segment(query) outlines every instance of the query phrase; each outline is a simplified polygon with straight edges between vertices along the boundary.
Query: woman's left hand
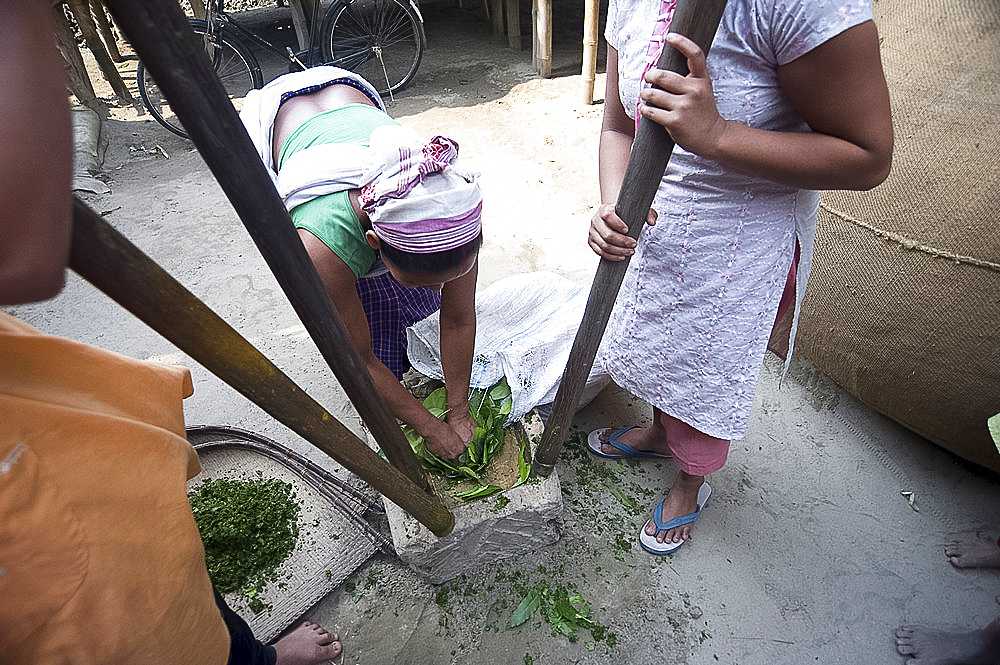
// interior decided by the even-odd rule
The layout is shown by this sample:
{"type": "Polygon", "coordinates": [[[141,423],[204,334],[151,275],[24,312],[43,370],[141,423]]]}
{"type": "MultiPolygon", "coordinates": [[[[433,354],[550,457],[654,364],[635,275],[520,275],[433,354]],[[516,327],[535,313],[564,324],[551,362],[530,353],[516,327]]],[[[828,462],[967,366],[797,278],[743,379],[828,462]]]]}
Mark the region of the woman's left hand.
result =
{"type": "Polygon", "coordinates": [[[639,108],[643,116],[663,126],[677,145],[691,153],[710,158],[728,124],[717,111],[712,83],[707,67],[705,54],[693,41],[677,33],[668,33],[667,42],[687,58],[689,73],[686,77],[671,71],[653,68],[647,72],[645,79],[657,87],[643,89],[640,94],[643,103],[639,108]]]}
{"type": "Polygon", "coordinates": [[[460,408],[452,409],[447,418],[447,422],[459,438],[464,442],[466,446],[472,441],[475,429],[475,422],[470,413],[468,403],[466,403],[464,409],[460,408]]]}

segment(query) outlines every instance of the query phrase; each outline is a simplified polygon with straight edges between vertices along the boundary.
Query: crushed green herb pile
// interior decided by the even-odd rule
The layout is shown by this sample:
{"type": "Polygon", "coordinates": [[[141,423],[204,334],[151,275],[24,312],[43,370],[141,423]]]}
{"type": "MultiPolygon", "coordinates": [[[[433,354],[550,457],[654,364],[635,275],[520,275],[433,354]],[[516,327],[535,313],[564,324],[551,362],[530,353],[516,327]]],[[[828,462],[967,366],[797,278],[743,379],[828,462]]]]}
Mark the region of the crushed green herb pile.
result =
{"type": "Polygon", "coordinates": [[[590,631],[593,641],[587,643],[588,649],[593,649],[596,642],[605,641],[609,647],[614,647],[617,640],[616,634],[608,630],[591,619],[590,604],[580,594],[571,594],[567,587],[558,584],[554,589],[545,581],[538,583],[527,591],[518,607],[513,612],[508,625],[508,629],[515,628],[525,623],[538,612],[552,628],[552,636],[562,635],[572,642],[578,641],[578,632],[581,628],[590,631]]]}
{"type": "MultiPolygon", "coordinates": [[[[473,439],[466,450],[455,460],[442,459],[429,450],[423,437],[413,428],[404,425],[404,434],[424,468],[451,480],[471,480],[474,486],[470,489],[458,493],[458,497],[467,500],[489,496],[503,488],[485,481],[482,476],[487,467],[502,448],[505,438],[504,426],[512,408],[511,391],[504,377],[490,389],[471,389],[469,399],[470,411],[476,424],[473,439]]],[[[446,387],[435,389],[422,403],[433,416],[443,419],[447,416],[447,398],[446,387]]],[[[524,442],[518,456],[518,480],[514,486],[521,484],[527,479],[530,469],[526,456],[526,442],[524,442]]]]}
{"type": "Polygon", "coordinates": [[[265,479],[259,471],[258,478],[251,480],[218,479],[205,481],[188,495],[206,553],[206,563],[210,579],[221,594],[239,591],[250,601],[251,608],[257,613],[265,607],[257,596],[267,583],[273,580],[277,569],[294,550],[299,532],[298,522],[299,508],[291,485],[278,479],[265,479]]]}

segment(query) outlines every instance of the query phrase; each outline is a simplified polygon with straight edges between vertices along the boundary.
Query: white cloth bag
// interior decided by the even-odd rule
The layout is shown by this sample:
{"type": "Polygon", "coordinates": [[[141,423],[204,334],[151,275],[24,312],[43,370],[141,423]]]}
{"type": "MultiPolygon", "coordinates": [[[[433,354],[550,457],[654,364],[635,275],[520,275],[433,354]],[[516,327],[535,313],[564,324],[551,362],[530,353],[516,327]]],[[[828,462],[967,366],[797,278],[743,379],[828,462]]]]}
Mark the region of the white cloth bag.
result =
{"type": "MultiPolygon", "coordinates": [[[[554,401],[589,295],[588,290],[565,278],[548,271],[515,275],[498,281],[476,295],[477,330],[470,388],[488,388],[505,376],[511,389],[513,402],[508,424],[520,418],[531,409],[554,401]]],[[[411,363],[417,371],[432,378],[443,379],[439,343],[440,333],[438,312],[407,328],[407,351],[411,363]]],[[[584,406],[611,380],[595,361],[577,408],[584,406]]]]}

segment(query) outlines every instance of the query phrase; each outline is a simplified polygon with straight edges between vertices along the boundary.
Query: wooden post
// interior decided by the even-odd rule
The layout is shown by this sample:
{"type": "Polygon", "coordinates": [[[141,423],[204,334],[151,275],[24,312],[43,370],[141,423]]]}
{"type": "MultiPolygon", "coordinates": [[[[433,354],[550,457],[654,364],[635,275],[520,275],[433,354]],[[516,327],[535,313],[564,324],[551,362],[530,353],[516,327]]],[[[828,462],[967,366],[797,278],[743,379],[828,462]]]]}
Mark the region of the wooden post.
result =
{"type": "Polygon", "coordinates": [[[310,44],[310,38],[313,22],[317,18],[313,11],[313,0],[289,0],[289,4],[293,25],[300,50],[304,51],[308,49],[310,44]]]}
{"type": "Polygon", "coordinates": [[[520,9],[520,4],[519,0],[505,0],[506,7],[508,43],[510,49],[520,52],[521,46],[520,9]]]}
{"type": "Polygon", "coordinates": [[[340,319],[337,315],[259,156],[202,47],[177,4],[171,0],[106,0],[116,20],[163,92],[211,171],[225,192],[308,332],[390,462],[421,487],[428,487],[423,471],[394,417],[388,411],[369,374],[352,345],[340,319]]]}
{"type": "Polygon", "coordinates": [[[494,35],[502,37],[504,33],[504,29],[503,0],[490,0],[489,11],[492,22],[494,35]]]}
{"type": "MultiPolygon", "coordinates": [[[[194,17],[203,20],[206,18],[207,12],[205,4],[205,0],[190,0],[189,4],[191,5],[192,11],[194,17]]],[[[214,2],[215,0],[209,0],[214,2]]]]}
{"type": "Polygon", "coordinates": [[[310,397],[235,330],[82,202],[75,198],[70,263],[71,268],[261,408],[367,482],[438,535],[446,535],[454,525],[454,517],[436,497],[425,492],[399,471],[383,461],[375,452],[310,397]]]}
{"type": "Polygon", "coordinates": [[[535,22],[534,31],[537,54],[535,63],[537,73],[545,79],[551,76],[552,23],[552,7],[551,0],[534,0],[535,6],[534,18],[535,22]]]}
{"type": "Polygon", "coordinates": [[[102,0],[90,0],[92,14],[96,22],[102,40],[112,60],[116,63],[120,63],[125,61],[118,47],[113,28],[109,20],[104,6],[102,0]]]}
{"type": "Polygon", "coordinates": [[[55,41],[58,49],[62,55],[70,91],[80,103],[94,111],[100,116],[108,117],[108,110],[104,102],[96,97],[95,91],[76,41],[74,33],[65,14],[63,2],[54,2],[51,8],[53,20],[55,41]]]}
{"type": "MultiPolygon", "coordinates": [[[[547,477],[554,467],[590,371],[628,265],[628,259],[617,262],[601,259],[577,334],[533,464],[533,472],[547,477]]],[[[616,212],[629,228],[628,235],[636,239],[643,226],[675,144],[665,129],[656,123],[641,119],[616,204],[616,212]]],[[[678,0],[669,30],[688,37],[708,53],[727,0],[678,0]]],[[[686,59],[675,49],[665,45],[657,67],[684,74],[688,73],[686,59]]]]}
{"type": "Polygon", "coordinates": [[[582,101],[588,105],[593,104],[594,90],[596,78],[596,67],[599,30],[599,0],[585,0],[585,9],[583,43],[582,74],[582,101]]]}
{"type": "Polygon", "coordinates": [[[137,111],[142,112],[142,106],[131,94],[121,76],[98,33],[91,13],[89,0],[67,0],[67,4],[71,9],[87,46],[95,58],[104,77],[108,81],[117,97],[133,106],[137,111]]]}

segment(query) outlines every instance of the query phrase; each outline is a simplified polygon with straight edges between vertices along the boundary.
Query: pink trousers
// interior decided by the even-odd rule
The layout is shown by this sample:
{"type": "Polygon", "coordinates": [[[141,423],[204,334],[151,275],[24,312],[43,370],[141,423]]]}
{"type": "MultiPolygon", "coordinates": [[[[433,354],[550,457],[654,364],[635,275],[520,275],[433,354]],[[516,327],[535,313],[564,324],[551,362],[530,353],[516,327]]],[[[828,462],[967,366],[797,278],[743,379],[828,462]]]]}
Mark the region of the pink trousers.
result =
{"type": "MultiPolygon", "coordinates": [[[[721,469],[727,459],[730,441],[709,436],[684,422],[655,408],[654,414],[666,431],[667,444],[679,469],[692,476],[704,476],[721,469]]],[[[794,307],[795,299],[795,282],[799,252],[797,246],[795,256],[790,269],[776,316],[777,322],[790,307],[794,307]]]]}

